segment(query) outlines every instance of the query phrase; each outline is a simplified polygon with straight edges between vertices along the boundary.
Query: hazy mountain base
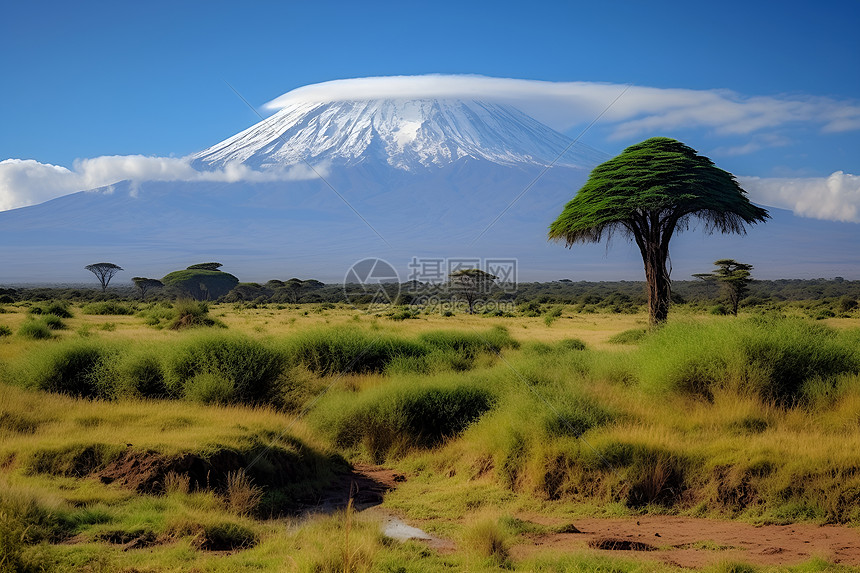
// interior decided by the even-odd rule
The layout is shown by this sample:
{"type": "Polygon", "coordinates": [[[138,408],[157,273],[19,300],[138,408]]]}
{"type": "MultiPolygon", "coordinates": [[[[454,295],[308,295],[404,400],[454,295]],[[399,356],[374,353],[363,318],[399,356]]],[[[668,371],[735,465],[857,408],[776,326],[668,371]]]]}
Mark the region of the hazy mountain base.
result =
{"type": "MultiPolygon", "coordinates": [[[[159,277],[198,261],[221,261],[227,271],[246,281],[308,276],[330,283],[342,282],[353,264],[370,256],[390,261],[404,282],[409,280],[412,259],[517,259],[518,281],[555,280],[641,279],[643,266],[637,249],[619,237],[612,245],[582,245],[568,252],[545,239],[548,226],[586,178],[587,171],[570,168],[552,168],[520,200],[516,200],[541,170],[536,167],[501,166],[479,161],[465,160],[420,176],[386,167],[362,165],[326,173],[327,180],[349,205],[320,180],[255,183],[147,182],[136,185],[126,181],[104,188],[63,197],[38,205],[0,213],[0,240],[5,245],[0,257],[4,283],[84,282],[89,278],[83,267],[95,261],[111,261],[127,270],[117,281],[135,276],[159,277]]],[[[748,236],[707,236],[697,229],[675,236],[671,249],[673,276],[680,279],[711,270],[712,261],[728,257],[754,264],[756,277],[857,277],[850,274],[859,267],[860,225],[803,219],[773,208],[773,220],[750,229],[748,236]],[[776,260],[772,253],[787,253],[776,260]]]]}
{"type": "MultiPolygon", "coordinates": [[[[110,402],[51,397],[9,388],[3,392],[4,542],[18,562],[73,569],[92,559],[106,567],[239,569],[288,567],[304,570],[491,569],[503,564],[521,570],[562,570],[611,565],[590,553],[521,555],[515,547],[531,545],[535,527],[522,517],[540,515],[564,520],[583,515],[676,514],[734,517],[761,522],[858,522],[856,448],[860,398],[857,330],[832,331],[815,322],[697,317],[694,323],[677,322],[636,346],[613,347],[608,340],[645,322],[643,316],[602,314],[583,317],[564,312],[549,325],[539,317],[509,319],[457,316],[394,322],[342,309],[233,309],[215,306],[213,313],[229,327],[223,335],[153,330],[137,316],[110,316],[111,330],[99,329],[106,317],[73,311],[57,341],[31,342],[13,335],[0,342],[6,382],[25,383],[44,370],[48,356],[85,345],[106,350],[99,373],[121,372],[131,355],[155,358],[154,369],[172,371],[203,342],[222,340],[237,352],[282,356],[284,411],[196,405],[205,395],[193,390],[166,402],[113,393],[110,402]],[[211,454],[222,449],[240,450],[259,438],[281,444],[287,435],[291,444],[308,443],[313,450],[384,462],[408,476],[384,505],[402,511],[428,531],[454,540],[461,549],[450,555],[437,555],[411,543],[400,545],[383,540],[374,525],[347,513],[293,527],[289,522],[246,517],[217,486],[184,493],[181,477],[171,493],[136,493],[84,477],[129,450],[211,454]],[[439,443],[407,414],[424,402],[419,419],[436,420],[441,397],[476,391],[474,424],[441,430],[439,443]],[[325,367],[336,356],[345,365],[384,329],[389,350],[364,363],[365,374],[340,376],[325,367]],[[492,335],[505,360],[481,348],[492,324],[509,328],[492,335]],[[292,414],[313,403],[309,423],[292,421],[292,414]],[[798,360],[812,369],[773,369],[787,360],[798,360]],[[231,548],[235,555],[213,559],[215,547],[231,548]],[[313,401],[332,382],[321,402],[313,401]],[[327,349],[323,355],[299,349],[327,349]],[[332,553],[332,538],[343,548],[332,553]]],[[[612,561],[615,570],[656,570],[664,567],[612,561]]],[[[26,320],[18,308],[0,318],[13,329],[26,320]]],[[[857,320],[830,320],[835,326],[857,328],[857,320]]],[[[218,368],[226,380],[231,360],[218,368]]],[[[269,509],[277,489],[267,487],[269,509]]],[[[326,461],[314,471],[331,471],[326,461]]]]}

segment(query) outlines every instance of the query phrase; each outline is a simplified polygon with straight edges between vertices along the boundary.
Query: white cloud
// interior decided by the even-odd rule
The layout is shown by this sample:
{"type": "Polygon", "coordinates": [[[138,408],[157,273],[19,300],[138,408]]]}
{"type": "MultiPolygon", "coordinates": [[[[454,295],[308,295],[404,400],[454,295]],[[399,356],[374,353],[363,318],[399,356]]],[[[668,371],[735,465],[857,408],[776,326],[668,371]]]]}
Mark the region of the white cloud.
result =
{"type": "Polygon", "coordinates": [[[279,109],[298,102],[344,100],[348,99],[473,98],[509,103],[550,126],[562,131],[590,122],[624,91],[624,95],[603,115],[602,122],[614,125],[615,138],[628,138],[675,128],[707,128],[724,135],[742,135],[790,124],[805,124],[817,127],[825,133],[860,129],[860,103],[821,97],[799,96],[746,96],[727,90],[696,90],[631,86],[625,91],[625,85],[590,82],[554,82],[465,75],[423,75],[361,78],[331,81],[297,88],[267,103],[266,109],[279,109]]]}
{"type": "Polygon", "coordinates": [[[783,136],[772,134],[756,134],[747,138],[743,144],[734,146],[728,146],[715,148],[712,152],[712,155],[719,156],[732,156],[745,155],[766,148],[785,146],[790,145],[791,141],[787,138],[783,136]]]}
{"type": "Polygon", "coordinates": [[[827,177],[807,178],[776,178],[738,177],[741,186],[748,191],[750,199],[757,203],[782,208],[790,209],[797,215],[819,219],[848,222],[860,223],[860,176],[845,173],[841,171],[837,171],[827,177]]]}
{"type": "Polygon", "coordinates": [[[76,190],[70,187],[71,181],[75,179],[76,175],[64,167],[48,164],[43,164],[33,160],[8,159],[0,162],[0,211],[31,204],[39,203],[70,192],[76,190]]]}
{"type": "MultiPolygon", "coordinates": [[[[0,211],[36,204],[77,191],[99,188],[124,180],[132,181],[132,192],[135,193],[138,184],[143,181],[250,181],[255,182],[309,179],[318,176],[308,167],[301,165],[288,168],[256,171],[242,164],[229,164],[220,169],[209,171],[197,171],[190,164],[190,158],[149,157],[138,155],[123,156],[103,156],[95,158],[75,160],[72,170],[59,166],[41,163],[34,160],[8,159],[0,162],[0,211]]],[[[324,174],[318,166],[317,171],[324,174]]]]}

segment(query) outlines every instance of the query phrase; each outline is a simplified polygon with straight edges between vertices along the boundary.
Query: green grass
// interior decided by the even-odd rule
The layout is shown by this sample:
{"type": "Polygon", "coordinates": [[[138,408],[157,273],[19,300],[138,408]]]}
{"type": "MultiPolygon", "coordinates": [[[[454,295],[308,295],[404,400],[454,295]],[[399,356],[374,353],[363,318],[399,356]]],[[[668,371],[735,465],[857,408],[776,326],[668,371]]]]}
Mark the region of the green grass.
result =
{"type": "Polygon", "coordinates": [[[209,403],[278,404],[282,391],[281,386],[286,360],[285,355],[269,345],[254,339],[238,335],[229,335],[210,333],[202,333],[186,339],[183,343],[174,346],[164,360],[165,366],[164,381],[170,395],[183,396],[209,403]]]}
{"type": "MultiPolygon", "coordinates": [[[[579,516],[691,515],[767,523],[860,524],[860,466],[855,455],[860,448],[860,329],[835,329],[815,320],[687,315],[651,332],[640,329],[622,345],[606,344],[637,319],[567,317],[546,327],[541,316],[508,318],[422,316],[408,321],[375,320],[341,308],[211,308],[229,329],[158,330],[142,324],[153,319],[162,327],[175,318],[174,309],[153,303],[134,317],[112,319],[113,330],[99,330],[99,320],[81,312],[47,340],[8,336],[0,346],[0,547],[17,568],[137,570],[364,570],[663,571],[667,566],[576,552],[560,555],[538,549],[533,557],[519,558],[518,547],[561,530],[519,517],[530,514],[568,525],[579,516]],[[408,477],[383,503],[423,529],[456,541],[454,553],[440,554],[412,541],[404,544],[381,538],[377,523],[350,509],[294,522],[283,516],[305,499],[322,496],[325,484],[345,468],[344,460],[381,463],[408,477]],[[97,476],[131,461],[153,472],[148,481],[102,483],[97,476]],[[123,551],[130,541],[152,545],[123,551]],[[307,420],[293,417],[308,408],[307,420]]],[[[43,318],[12,307],[3,320],[16,329],[43,318]]],[[[748,564],[726,563],[706,571],[749,570],[748,564]]],[[[813,571],[825,566],[810,562],[794,570],[813,571]]]]}
{"type": "Polygon", "coordinates": [[[796,403],[801,397],[804,384],[817,379],[831,385],[839,374],[860,373],[860,353],[857,348],[829,327],[799,319],[779,319],[753,318],[741,320],[724,320],[701,324],[678,322],[669,324],[653,333],[639,348],[639,373],[643,386],[653,391],[682,392],[708,397],[721,388],[789,405],[796,403]]]}
{"type": "Polygon", "coordinates": [[[485,389],[466,384],[453,384],[442,381],[425,382],[415,379],[391,384],[363,392],[360,396],[343,393],[328,397],[320,403],[313,415],[314,424],[338,447],[349,450],[359,447],[368,458],[380,463],[390,456],[402,455],[416,448],[431,448],[457,436],[492,407],[494,396],[485,389]]]}
{"type": "Polygon", "coordinates": [[[73,316],[68,303],[59,301],[51,301],[43,303],[37,304],[30,307],[27,314],[36,315],[53,315],[60,318],[72,318],[73,316]]]}
{"type": "Polygon", "coordinates": [[[610,337],[608,341],[613,344],[636,344],[644,340],[649,332],[645,329],[631,329],[629,330],[625,330],[610,337]]]}
{"type": "Polygon", "coordinates": [[[51,339],[53,335],[46,321],[39,319],[29,319],[22,323],[18,331],[18,335],[26,339],[39,340],[51,339]]]}
{"type": "Polygon", "coordinates": [[[81,307],[81,313],[88,315],[131,315],[135,314],[136,310],[133,306],[115,301],[103,301],[86,304],[81,307]]]}

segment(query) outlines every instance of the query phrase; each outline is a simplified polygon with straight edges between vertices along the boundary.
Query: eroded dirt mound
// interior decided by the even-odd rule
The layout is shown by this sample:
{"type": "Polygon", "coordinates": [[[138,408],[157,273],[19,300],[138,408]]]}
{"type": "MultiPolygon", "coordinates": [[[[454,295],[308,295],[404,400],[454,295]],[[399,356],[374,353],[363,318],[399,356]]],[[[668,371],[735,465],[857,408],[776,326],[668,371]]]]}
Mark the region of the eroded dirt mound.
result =
{"type": "Polygon", "coordinates": [[[103,483],[114,483],[144,493],[163,493],[167,476],[172,472],[179,476],[188,476],[190,489],[220,488],[224,485],[227,473],[244,469],[244,458],[240,454],[226,450],[217,452],[206,458],[196,454],[185,454],[169,456],[153,451],[140,451],[128,450],[96,474],[103,483]]]}

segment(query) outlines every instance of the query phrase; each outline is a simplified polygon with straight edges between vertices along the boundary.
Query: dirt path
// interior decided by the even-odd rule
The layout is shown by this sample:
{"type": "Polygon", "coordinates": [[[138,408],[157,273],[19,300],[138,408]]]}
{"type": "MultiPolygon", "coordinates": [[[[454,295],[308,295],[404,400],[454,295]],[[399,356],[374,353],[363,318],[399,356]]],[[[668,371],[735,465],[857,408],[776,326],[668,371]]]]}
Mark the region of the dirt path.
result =
{"type": "MultiPolygon", "coordinates": [[[[513,559],[522,559],[544,553],[591,551],[619,557],[653,560],[688,568],[699,568],[726,561],[737,561],[759,565],[793,565],[818,557],[834,563],[860,568],[860,530],[842,526],[820,526],[808,524],[755,526],[742,522],[671,516],[648,516],[624,518],[581,518],[568,522],[535,514],[516,516],[542,526],[574,525],[564,530],[579,532],[530,534],[521,536],[510,550],[513,559]]],[[[394,532],[390,536],[416,539],[441,552],[455,551],[452,541],[426,534],[419,523],[410,523],[381,506],[385,493],[396,488],[406,477],[390,469],[357,463],[350,472],[340,477],[317,503],[316,510],[345,508],[351,494],[356,508],[369,517],[380,520],[384,530],[394,532]]]]}
{"type": "Polygon", "coordinates": [[[354,464],[349,472],[340,475],[322,491],[319,497],[302,501],[304,510],[313,513],[326,513],[345,508],[351,498],[355,509],[361,510],[381,504],[385,493],[397,487],[399,483],[405,481],[405,476],[387,468],[365,464],[354,464]]]}
{"type": "MultiPolygon", "coordinates": [[[[590,550],[617,556],[657,560],[684,567],[699,568],[721,561],[738,561],[762,565],[793,565],[817,556],[831,562],[860,567],[860,531],[842,526],[820,526],[803,524],[755,526],[739,522],[672,516],[646,516],[637,518],[602,519],[598,518],[575,519],[572,524],[581,532],[537,535],[529,536],[528,542],[519,544],[512,548],[513,558],[522,558],[546,551],[568,551],[590,550]]],[[[529,515],[531,521],[545,525],[557,525],[561,523],[529,515]]]]}

